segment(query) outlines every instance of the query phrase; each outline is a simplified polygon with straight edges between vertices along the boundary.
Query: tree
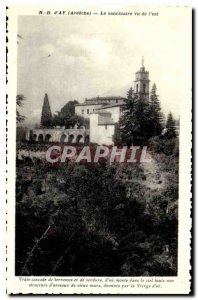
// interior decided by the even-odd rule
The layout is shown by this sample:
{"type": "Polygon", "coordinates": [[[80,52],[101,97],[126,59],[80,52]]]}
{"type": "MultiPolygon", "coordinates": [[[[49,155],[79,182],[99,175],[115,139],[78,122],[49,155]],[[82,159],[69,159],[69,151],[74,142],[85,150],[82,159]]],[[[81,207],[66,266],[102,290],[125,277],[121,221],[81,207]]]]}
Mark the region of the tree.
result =
{"type": "Polygon", "coordinates": [[[136,118],[136,129],[134,137],[134,141],[136,145],[140,145],[141,146],[147,144],[149,140],[153,135],[153,129],[152,131],[153,126],[152,121],[150,107],[149,102],[141,98],[138,98],[138,99],[135,112],[136,118]]]}
{"type": "Polygon", "coordinates": [[[156,93],[157,89],[155,84],[154,83],[151,91],[150,100],[150,104],[151,120],[152,124],[153,136],[157,136],[161,134],[162,130],[162,126],[163,116],[161,112],[160,102],[156,93]]]}
{"type": "MultiPolygon", "coordinates": [[[[168,157],[160,156],[162,168],[167,170],[171,176],[168,180],[167,188],[157,190],[153,193],[147,193],[146,186],[136,179],[145,171],[138,165],[128,166],[119,164],[118,166],[84,164],[84,165],[70,164],[56,168],[49,169],[47,165],[34,167],[34,180],[22,180],[18,173],[16,184],[17,203],[16,208],[16,276],[24,275],[31,276],[147,276],[176,276],[177,258],[177,237],[178,233],[177,224],[178,220],[177,215],[178,184],[176,180],[178,169],[178,160],[172,159],[168,157]],[[118,173],[122,176],[127,172],[131,175],[133,181],[125,182],[117,177],[118,173]],[[40,191],[41,181],[47,185],[51,190],[40,191]],[[48,177],[49,171],[52,176],[48,177]]],[[[24,176],[28,170],[24,168],[24,176]]]]}
{"type": "Polygon", "coordinates": [[[125,100],[125,104],[123,108],[123,112],[120,121],[120,131],[122,142],[128,146],[133,145],[131,144],[141,145],[145,144],[152,135],[151,124],[150,110],[149,103],[136,95],[134,95],[131,87],[127,95],[127,99],[125,100]]]}
{"type": "Polygon", "coordinates": [[[114,145],[118,145],[121,144],[120,128],[120,124],[118,123],[115,124],[114,136],[113,137],[114,145]]]}
{"type": "Polygon", "coordinates": [[[26,140],[26,136],[27,132],[28,129],[22,126],[17,126],[16,131],[16,140],[19,141],[24,141],[26,140]]]}
{"type": "Polygon", "coordinates": [[[167,118],[166,127],[168,130],[166,134],[166,138],[171,139],[171,138],[175,138],[176,136],[175,125],[175,121],[173,117],[172,113],[169,113],[167,118]]]}
{"type": "Polygon", "coordinates": [[[122,116],[121,114],[120,123],[120,134],[122,143],[123,143],[129,146],[133,143],[133,136],[135,132],[136,116],[135,112],[135,108],[137,103],[137,96],[133,96],[133,92],[132,88],[130,88],[127,94],[127,99],[125,99],[125,104],[123,107],[122,116]]]}
{"type": "Polygon", "coordinates": [[[180,125],[180,115],[177,120],[176,118],[175,124],[178,128],[180,125]]]}
{"type": "Polygon", "coordinates": [[[50,106],[48,98],[48,96],[49,95],[45,94],[42,110],[41,119],[41,126],[45,127],[49,127],[52,126],[52,115],[50,106]]]}
{"type": "MultiPolygon", "coordinates": [[[[17,107],[22,107],[24,103],[23,102],[25,99],[24,95],[20,94],[16,96],[16,103],[17,107]]],[[[25,116],[22,116],[19,112],[17,108],[16,113],[16,117],[17,123],[23,122],[25,120],[25,116]]]]}
{"type": "Polygon", "coordinates": [[[74,100],[75,101],[70,101],[65,105],[62,108],[56,115],[54,115],[53,121],[53,125],[56,126],[64,126],[68,128],[71,127],[75,127],[73,126],[77,125],[77,127],[84,126],[87,128],[89,127],[89,120],[75,114],[75,107],[77,103],[78,105],[78,101],[74,100]]]}

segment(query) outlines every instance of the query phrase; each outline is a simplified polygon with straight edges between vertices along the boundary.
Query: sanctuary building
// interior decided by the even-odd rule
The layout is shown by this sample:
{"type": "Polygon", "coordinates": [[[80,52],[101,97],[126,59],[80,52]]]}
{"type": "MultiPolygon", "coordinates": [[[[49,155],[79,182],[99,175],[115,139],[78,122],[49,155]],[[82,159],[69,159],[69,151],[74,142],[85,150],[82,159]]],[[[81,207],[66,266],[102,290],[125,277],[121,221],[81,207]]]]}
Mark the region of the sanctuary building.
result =
{"type": "MultiPolygon", "coordinates": [[[[119,122],[120,117],[122,113],[122,107],[124,103],[125,98],[118,96],[112,96],[108,97],[98,97],[89,99],[85,99],[84,103],[78,104],[76,105],[75,110],[76,114],[90,119],[90,141],[94,143],[109,145],[113,145],[113,139],[115,132],[115,124],[119,122]]],[[[139,70],[135,74],[135,79],[133,87],[133,94],[146,101],[149,101],[149,72],[145,70],[144,62],[142,58],[142,64],[139,70]]]]}
{"type": "MultiPolygon", "coordinates": [[[[125,98],[120,96],[115,96],[99,97],[100,96],[88,99],[87,99],[82,103],[76,104],[75,109],[76,114],[90,120],[90,129],[80,128],[49,128],[45,128],[33,129],[28,132],[27,140],[33,138],[35,141],[56,142],[82,143],[87,142],[95,143],[101,145],[113,145],[114,141],[115,127],[119,120],[122,113],[122,109],[125,102],[125,98]]],[[[149,72],[145,68],[143,58],[142,63],[140,68],[135,74],[135,78],[133,86],[133,94],[146,101],[149,101],[149,72]]]]}

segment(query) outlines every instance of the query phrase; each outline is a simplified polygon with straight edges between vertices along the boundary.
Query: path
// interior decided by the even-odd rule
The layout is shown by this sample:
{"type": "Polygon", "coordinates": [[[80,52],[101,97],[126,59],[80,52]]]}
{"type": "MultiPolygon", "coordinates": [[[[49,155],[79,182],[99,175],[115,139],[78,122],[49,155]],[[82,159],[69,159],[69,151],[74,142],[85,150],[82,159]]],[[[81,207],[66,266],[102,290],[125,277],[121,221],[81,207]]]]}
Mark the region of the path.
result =
{"type": "Polygon", "coordinates": [[[144,171],[144,175],[146,176],[146,181],[145,179],[144,185],[150,189],[150,191],[155,190],[163,189],[165,186],[166,180],[165,173],[161,171],[158,164],[154,158],[152,157],[150,162],[141,163],[141,167],[142,167],[144,171]]]}

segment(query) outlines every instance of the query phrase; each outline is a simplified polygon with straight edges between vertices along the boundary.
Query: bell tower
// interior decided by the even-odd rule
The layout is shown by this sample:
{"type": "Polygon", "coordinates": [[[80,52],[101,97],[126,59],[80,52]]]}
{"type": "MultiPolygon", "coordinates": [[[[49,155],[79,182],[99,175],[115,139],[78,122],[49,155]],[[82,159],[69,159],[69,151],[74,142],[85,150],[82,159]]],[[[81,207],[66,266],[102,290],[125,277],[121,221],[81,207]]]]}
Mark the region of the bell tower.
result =
{"type": "Polygon", "coordinates": [[[142,99],[148,101],[149,101],[149,81],[150,83],[149,76],[149,72],[145,70],[144,63],[144,59],[142,56],[142,60],[140,70],[135,73],[134,90],[134,94],[139,96],[137,97],[140,99],[142,99]]]}

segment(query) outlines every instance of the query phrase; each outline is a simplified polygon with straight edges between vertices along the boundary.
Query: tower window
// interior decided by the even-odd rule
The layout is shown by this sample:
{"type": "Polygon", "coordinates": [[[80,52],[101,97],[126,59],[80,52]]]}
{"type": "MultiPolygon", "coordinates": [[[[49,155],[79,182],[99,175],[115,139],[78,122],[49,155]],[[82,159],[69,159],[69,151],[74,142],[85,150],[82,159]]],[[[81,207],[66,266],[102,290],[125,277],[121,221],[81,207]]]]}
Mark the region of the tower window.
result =
{"type": "Polygon", "coordinates": [[[143,93],[147,92],[146,91],[146,84],[143,84],[143,93]]]}
{"type": "Polygon", "coordinates": [[[87,109],[87,114],[89,114],[89,109],[87,109]]]}
{"type": "Polygon", "coordinates": [[[138,93],[138,84],[136,84],[136,93],[138,93]]]}
{"type": "Polygon", "coordinates": [[[82,114],[84,114],[84,108],[82,111],[82,114]]]}

